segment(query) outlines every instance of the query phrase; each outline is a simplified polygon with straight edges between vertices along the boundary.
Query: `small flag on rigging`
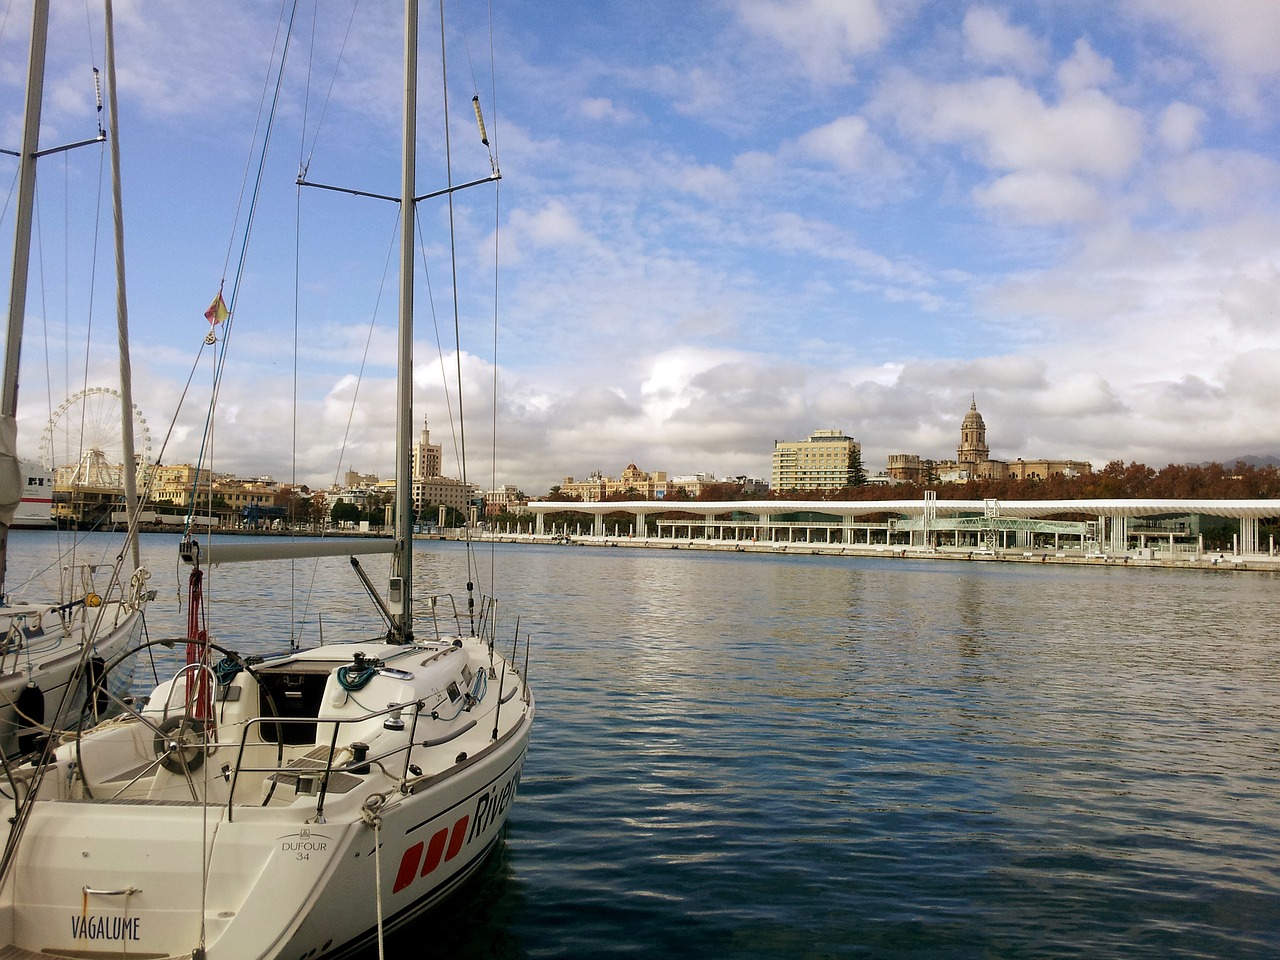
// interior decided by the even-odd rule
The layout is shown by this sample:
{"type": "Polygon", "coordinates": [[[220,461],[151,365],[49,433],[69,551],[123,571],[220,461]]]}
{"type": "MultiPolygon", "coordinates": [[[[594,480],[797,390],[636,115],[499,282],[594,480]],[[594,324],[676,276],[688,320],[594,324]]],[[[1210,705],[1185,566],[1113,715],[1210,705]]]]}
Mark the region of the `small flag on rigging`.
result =
{"type": "Polygon", "coordinates": [[[204,316],[213,327],[225,321],[229,316],[229,312],[220,290],[208,308],[205,312],[204,316]]]}

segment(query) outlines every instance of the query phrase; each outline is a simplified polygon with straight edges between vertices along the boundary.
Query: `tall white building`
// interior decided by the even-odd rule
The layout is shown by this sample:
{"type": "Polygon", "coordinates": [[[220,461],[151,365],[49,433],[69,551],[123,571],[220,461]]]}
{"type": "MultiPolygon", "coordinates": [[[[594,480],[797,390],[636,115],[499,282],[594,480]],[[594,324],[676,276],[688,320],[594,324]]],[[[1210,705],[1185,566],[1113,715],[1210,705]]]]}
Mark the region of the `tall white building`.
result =
{"type": "Polygon", "coordinates": [[[443,506],[456,509],[469,519],[471,504],[475,497],[477,489],[476,485],[441,476],[442,450],[440,445],[431,443],[428,425],[425,420],[419,440],[414,443],[411,458],[413,507],[419,522],[430,523],[438,520],[438,507],[443,506]]]}
{"type": "Polygon", "coordinates": [[[442,449],[440,445],[430,443],[430,433],[425,417],[423,427],[418,441],[413,444],[411,460],[411,471],[413,480],[417,481],[430,477],[441,477],[442,449]]]}

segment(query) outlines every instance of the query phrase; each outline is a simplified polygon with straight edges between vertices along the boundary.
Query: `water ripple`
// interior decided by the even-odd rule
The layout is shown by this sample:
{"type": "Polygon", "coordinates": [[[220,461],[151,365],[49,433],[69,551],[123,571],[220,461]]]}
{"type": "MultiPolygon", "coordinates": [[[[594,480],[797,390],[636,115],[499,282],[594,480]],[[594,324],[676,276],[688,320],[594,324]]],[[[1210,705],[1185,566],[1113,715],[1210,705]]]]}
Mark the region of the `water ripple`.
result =
{"type": "MultiPolygon", "coordinates": [[[[692,552],[519,547],[499,549],[506,595],[535,639],[530,674],[540,715],[506,842],[462,899],[393,941],[388,956],[758,958],[1269,958],[1280,954],[1280,698],[1274,667],[1280,659],[1280,577],[1171,571],[697,554],[692,552]]],[[[229,574],[216,589],[245,592],[238,622],[256,632],[288,583],[229,574]]],[[[420,545],[420,578],[465,579],[462,552],[453,545],[420,545]]],[[[325,567],[311,608],[342,622],[349,573],[325,567]]],[[[170,614],[156,610],[153,633],[170,614]]]]}

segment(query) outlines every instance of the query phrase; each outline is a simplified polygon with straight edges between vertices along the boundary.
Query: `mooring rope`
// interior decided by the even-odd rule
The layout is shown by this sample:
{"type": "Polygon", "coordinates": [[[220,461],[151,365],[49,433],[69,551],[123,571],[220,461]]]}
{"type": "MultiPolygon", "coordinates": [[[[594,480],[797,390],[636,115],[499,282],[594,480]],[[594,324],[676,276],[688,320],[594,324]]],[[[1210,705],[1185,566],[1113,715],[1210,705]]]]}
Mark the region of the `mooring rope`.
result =
{"type": "Polygon", "coordinates": [[[385,956],[384,947],[384,934],[383,905],[381,885],[381,874],[380,837],[381,819],[377,818],[374,823],[375,855],[375,878],[377,917],[377,929],[378,951],[379,960],[384,960],[385,956]]]}
{"type": "Polygon", "coordinates": [[[384,918],[381,876],[381,852],[380,831],[382,823],[380,812],[387,799],[384,794],[372,794],[365,799],[361,811],[361,819],[373,828],[375,847],[374,851],[378,954],[379,960],[385,960],[384,933],[384,918]]]}

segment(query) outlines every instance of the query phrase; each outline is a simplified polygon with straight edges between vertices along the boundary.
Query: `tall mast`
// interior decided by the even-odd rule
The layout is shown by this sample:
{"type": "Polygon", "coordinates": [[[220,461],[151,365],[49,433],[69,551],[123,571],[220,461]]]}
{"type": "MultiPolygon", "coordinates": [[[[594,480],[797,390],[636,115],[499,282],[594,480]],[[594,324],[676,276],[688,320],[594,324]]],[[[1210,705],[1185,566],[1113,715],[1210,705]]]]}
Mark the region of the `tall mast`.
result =
{"type": "MultiPolygon", "coordinates": [[[[21,497],[22,485],[16,445],[16,419],[20,352],[25,316],[35,188],[36,164],[43,89],[49,6],[48,0],[34,0],[28,76],[19,172],[18,194],[8,324],[0,403],[0,482],[8,485],[16,480],[16,489],[8,492],[15,496],[14,508],[21,497]]],[[[0,521],[0,598],[3,594],[10,514],[0,521]]]]}
{"type": "MultiPolygon", "coordinates": [[[[117,317],[119,352],[124,494],[131,532],[136,521],[138,506],[131,381],[131,367],[129,347],[127,293],[126,287],[120,152],[113,13],[112,0],[105,0],[105,50],[109,112],[114,234],[116,273],[117,317]]],[[[130,536],[132,567],[140,567],[140,545],[137,536],[130,536]]]]}
{"type": "Polygon", "coordinates": [[[392,615],[391,638],[395,643],[412,640],[412,486],[411,453],[413,364],[414,253],[413,228],[415,219],[418,8],[417,0],[405,0],[403,138],[400,213],[400,284],[396,440],[396,503],[394,532],[396,542],[391,565],[391,599],[392,615]]]}

